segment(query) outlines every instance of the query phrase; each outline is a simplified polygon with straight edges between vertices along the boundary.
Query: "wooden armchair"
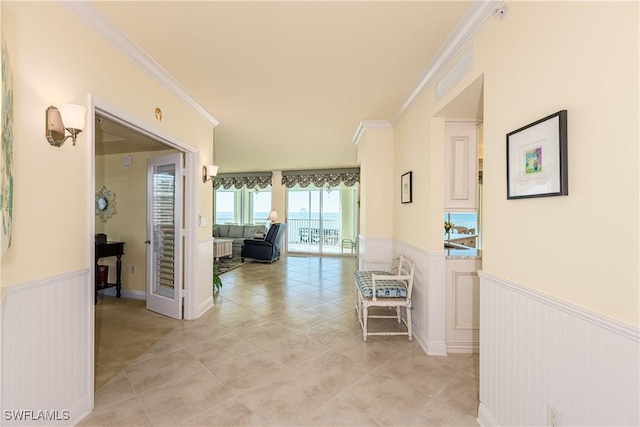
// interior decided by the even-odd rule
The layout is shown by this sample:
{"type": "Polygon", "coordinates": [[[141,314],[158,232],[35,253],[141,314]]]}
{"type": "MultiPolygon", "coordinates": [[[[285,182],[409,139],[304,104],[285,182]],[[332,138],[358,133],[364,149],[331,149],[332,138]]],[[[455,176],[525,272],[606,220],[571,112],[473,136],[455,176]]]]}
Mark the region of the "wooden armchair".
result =
{"type": "Polygon", "coordinates": [[[415,263],[401,255],[393,257],[390,271],[355,271],[355,293],[356,309],[363,332],[363,338],[366,343],[368,335],[407,335],[409,340],[412,341],[411,311],[412,310],[411,299],[415,267],[415,263]],[[399,324],[404,323],[407,331],[368,332],[368,318],[396,318],[399,324]],[[369,307],[382,307],[395,308],[395,315],[368,315],[369,307]],[[401,315],[404,310],[404,317],[401,315]]]}

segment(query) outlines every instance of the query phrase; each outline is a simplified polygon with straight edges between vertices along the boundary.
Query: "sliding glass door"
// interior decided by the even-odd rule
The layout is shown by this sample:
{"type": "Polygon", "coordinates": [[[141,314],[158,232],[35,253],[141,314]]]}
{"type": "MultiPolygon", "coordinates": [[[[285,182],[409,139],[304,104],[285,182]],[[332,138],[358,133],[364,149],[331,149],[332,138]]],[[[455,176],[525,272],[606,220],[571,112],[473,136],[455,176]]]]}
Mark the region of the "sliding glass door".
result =
{"type": "Polygon", "coordinates": [[[288,230],[287,251],[295,253],[333,254],[355,255],[355,241],[357,234],[357,186],[348,187],[344,185],[319,187],[311,185],[305,188],[296,185],[288,189],[287,198],[287,218],[288,230]]]}

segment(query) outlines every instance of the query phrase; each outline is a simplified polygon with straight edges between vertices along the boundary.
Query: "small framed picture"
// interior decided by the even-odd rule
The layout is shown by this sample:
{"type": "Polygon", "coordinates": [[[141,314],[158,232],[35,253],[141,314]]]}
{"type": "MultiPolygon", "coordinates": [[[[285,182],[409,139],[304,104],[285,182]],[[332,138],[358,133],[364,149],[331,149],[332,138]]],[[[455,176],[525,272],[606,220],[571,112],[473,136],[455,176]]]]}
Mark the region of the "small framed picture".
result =
{"type": "Polygon", "coordinates": [[[511,132],[506,135],[507,151],[507,199],[527,198],[568,195],[567,146],[567,110],[562,110],[551,115],[511,132]]]}
{"type": "Polygon", "coordinates": [[[401,176],[401,203],[412,203],[412,171],[406,173],[401,176]]]}

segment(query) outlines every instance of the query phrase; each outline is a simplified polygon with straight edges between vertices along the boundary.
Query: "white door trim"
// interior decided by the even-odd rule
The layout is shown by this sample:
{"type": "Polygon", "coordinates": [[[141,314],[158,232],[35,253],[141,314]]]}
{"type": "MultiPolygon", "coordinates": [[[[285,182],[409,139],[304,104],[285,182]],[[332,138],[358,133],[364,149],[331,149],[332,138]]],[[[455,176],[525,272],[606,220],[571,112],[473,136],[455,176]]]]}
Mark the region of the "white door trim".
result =
{"type": "MultiPolygon", "coordinates": [[[[184,153],[185,159],[184,193],[185,208],[184,284],[185,293],[183,318],[188,319],[193,319],[197,317],[197,310],[194,306],[195,284],[195,273],[196,263],[195,259],[197,240],[197,217],[196,210],[198,177],[197,162],[199,154],[197,149],[172,136],[137,119],[118,107],[90,93],[88,97],[89,119],[87,123],[86,130],[91,147],[87,152],[87,166],[90,171],[90,184],[88,188],[89,193],[87,200],[93,200],[95,193],[95,137],[95,117],[96,111],[109,118],[149,136],[168,146],[184,153]]],[[[88,214],[89,236],[95,235],[95,207],[91,204],[88,214]]],[[[88,251],[93,261],[95,254],[95,247],[90,238],[88,251]]],[[[94,261],[90,262],[92,270],[92,277],[95,277],[94,261]]],[[[94,337],[92,332],[90,345],[93,346],[94,337]]]]}

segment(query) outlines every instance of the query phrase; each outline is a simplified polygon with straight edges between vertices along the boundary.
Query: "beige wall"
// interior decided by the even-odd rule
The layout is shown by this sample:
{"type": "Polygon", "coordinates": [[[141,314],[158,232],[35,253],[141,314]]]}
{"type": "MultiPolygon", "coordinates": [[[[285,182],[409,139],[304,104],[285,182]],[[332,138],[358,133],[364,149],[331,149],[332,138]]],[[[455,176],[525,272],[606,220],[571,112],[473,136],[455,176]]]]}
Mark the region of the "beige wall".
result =
{"type": "Polygon", "coordinates": [[[358,158],[360,165],[360,234],[370,239],[387,238],[393,237],[393,200],[399,200],[399,191],[400,181],[394,177],[393,168],[389,166],[389,159],[393,158],[393,129],[367,129],[357,144],[358,158]]]}
{"type": "MultiPolygon", "coordinates": [[[[147,163],[148,159],[175,152],[175,150],[129,153],[132,159],[131,167],[122,166],[124,154],[117,154],[97,156],[95,160],[96,170],[96,190],[100,189],[103,184],[116,195],[115,199],[117,212],[104,223],[99,218],[95,220],[96,233],[105,233],[110,241],[125,241],[125,254],[122,258],[122,277],[123,289],[142,291],[146,290],[146,241],[147,163]],[[131,266],[135,266],[136,274],[132,273],[131,266]]],[[[109,265],[110,282],[115,282],[115,258],[100,259],[100,264],[109,265]]]]}
{"type": "MultiPolygon", "coordinates": [[[[92,204],[89,153],[91,142],[87,140],[87,133],[81,133],[74,148],[69,140],[60,148],[51,147],[44,137],[43,122],[44,111],[49,104],[75,103],[87,106],[89,92],[139,120],[198,149],[201,163],[212,163],[212,126],[161,87],[146,74],[105,43],[101,38],[54,2],[3,2],[3,29],[11,59],[14,78],[15,192],[13,245],[2,259],[2,286],[90,267],[90,247],[94,237],[89,235],[90,221],[94,221],[89,209],[92,204]],[[154,111],[157,106],[163,109],[163,121],[155,120],[154,111]]],[[[211,218],[211,185],[201,184],[198,188],[198,213],[211,218]]],[[[198,238],[210,236],[210,230],[198,228],[198,238]]]]}
{"type": "Polygon", "coordinates": [[[639,325],[639,191],[638,152],[639,82],[638,2],[512,2],[505,20],[490,18],[474,39],[474,70],[436,105],[432,86],[395,128],[395,174],[414,169],[414,207],[396,206],[395,239],[427,249],[441,248],[442,229],[441,200],[442,187],[436,174],[442,176],[442,137],[430,119],[476,78],[484,75],[484,200],[483,269],[487,272],[635,326],[639,325]],[[561,109],[568,109],[569,196],[506,201],[505,134],[561,109]],[[408,225],[426,222],[431,226],[424,242],[416,240],[408,225]]]}

